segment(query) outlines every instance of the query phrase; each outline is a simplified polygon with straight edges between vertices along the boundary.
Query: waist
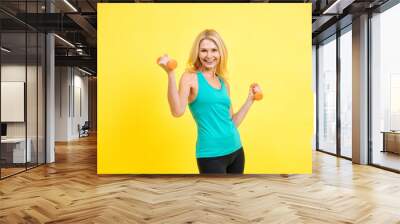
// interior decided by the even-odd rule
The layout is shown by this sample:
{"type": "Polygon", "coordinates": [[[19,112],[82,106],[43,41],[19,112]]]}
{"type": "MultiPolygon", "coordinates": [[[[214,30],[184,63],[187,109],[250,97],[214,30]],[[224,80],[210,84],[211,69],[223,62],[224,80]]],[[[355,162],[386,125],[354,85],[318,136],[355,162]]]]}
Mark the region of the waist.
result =
{"type": "Polygon", "coordinates": [[[225,136],[214,136],[198,134],[196,146],[196,158],[212,157],[221,156],[229,154],[241,147],[242,147],[240,136],[237,130],[235,128],[234,132],[229,135],[225,136]]]}

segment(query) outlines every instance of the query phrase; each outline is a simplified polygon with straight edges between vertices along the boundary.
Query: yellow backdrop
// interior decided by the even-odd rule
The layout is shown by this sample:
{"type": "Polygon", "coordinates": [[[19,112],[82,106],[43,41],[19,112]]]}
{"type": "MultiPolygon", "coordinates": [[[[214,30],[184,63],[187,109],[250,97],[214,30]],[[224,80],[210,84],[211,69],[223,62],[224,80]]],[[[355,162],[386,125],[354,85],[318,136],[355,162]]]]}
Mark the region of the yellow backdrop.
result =
{"type": "Polygon", "coordinates": [[[235,113],[247,98],[249,85],[257,81],[263,89],[264,100],[254,103],[247,116],[239,128],[246,158],[245,173],[259,174],[270,173],[312,173],[312,149],[313,107],[311,57],[311,4],[157,4],[145,3],[143,4],[98,4],[98,174],[179,174],[198,173],[195,156],[196,125],[187,107],[184,117],[174,118],[170,113],[167,98],[167,74],[155,63],[158,56],[167,53],[178,61],[177,76],[177,84],[184,69],[192,44],[197,34],[207,28],[215,29],[222,37],[227,45],[229,56],[228,64],[232,103],[235,113]]]}

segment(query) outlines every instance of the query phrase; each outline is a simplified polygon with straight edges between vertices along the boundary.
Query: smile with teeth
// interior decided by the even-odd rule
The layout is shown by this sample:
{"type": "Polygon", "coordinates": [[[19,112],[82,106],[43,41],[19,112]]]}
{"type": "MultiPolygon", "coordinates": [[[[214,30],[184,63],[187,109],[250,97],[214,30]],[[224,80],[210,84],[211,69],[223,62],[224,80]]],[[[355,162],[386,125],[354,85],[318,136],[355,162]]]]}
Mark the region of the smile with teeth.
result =
{"type": "Polygon", "coordinates": [[[217,60],[205,60],[206,63],[211,64],[215,62],[217,60]]]}

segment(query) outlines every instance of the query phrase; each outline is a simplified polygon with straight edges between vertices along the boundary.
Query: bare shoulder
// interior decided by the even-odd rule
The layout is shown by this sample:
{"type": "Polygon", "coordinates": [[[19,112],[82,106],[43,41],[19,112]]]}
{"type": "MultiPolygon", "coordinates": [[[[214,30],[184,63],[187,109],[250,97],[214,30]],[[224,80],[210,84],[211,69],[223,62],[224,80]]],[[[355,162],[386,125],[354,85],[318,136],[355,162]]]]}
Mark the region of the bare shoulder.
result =
{"type": "Polygon", "coordinates": [[[190,81],[195,80],[196,76],[196,73],[190,72],[184,72],[181,78],[183,80],[185,80],[190,81]]]}
{"type": "Polygon", "coordinates": [[[188,72],[184,72],[182,76],[181,77],[181,83],[191,85],[189,86],[194,86],[195,83],[197,79],[196,74],[197,73],[188,72]]]}

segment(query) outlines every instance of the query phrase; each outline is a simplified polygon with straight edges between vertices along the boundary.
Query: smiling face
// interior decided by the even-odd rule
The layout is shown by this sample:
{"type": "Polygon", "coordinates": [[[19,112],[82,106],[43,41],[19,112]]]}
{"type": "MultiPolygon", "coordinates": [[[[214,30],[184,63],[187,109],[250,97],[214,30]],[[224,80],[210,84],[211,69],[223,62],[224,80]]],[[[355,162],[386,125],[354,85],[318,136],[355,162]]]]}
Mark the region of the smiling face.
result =
{"type": "Polygon", "coordinates": [[[198,56],[201,63],[203,69],[209,70],[213,70],[216,69],[220,61],[220,55],[219,50],[216,44],[212,40],[208,39],[204,39],[200,42],[199,49],[199,54],[198,56]]]}

